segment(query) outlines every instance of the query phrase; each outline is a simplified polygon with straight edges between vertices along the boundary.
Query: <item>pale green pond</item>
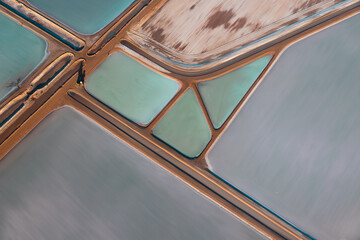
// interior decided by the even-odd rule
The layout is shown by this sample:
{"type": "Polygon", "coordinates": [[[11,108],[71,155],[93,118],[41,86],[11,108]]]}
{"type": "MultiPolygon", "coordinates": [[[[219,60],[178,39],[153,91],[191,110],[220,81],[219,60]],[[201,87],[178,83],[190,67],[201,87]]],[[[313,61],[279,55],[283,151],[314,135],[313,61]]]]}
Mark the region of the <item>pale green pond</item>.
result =
{"type": "Polygon", "coordinates": [[[198,88],[213,124],[216,129],[220,128],[253,84],[267,65],[271,59],[271,55],[269,55],[259,59],[231,72],[224,75],[208,81],[201,82],[198,84],[198,88]]]}
{"type": "Polygon", "coordinates": [[[26,28],[21,26],[16,22],[8,17],[0,13],[0,24],[1,28],[0,35],[0,101],[8,94],[17,87],[34,68],[39,65],[46,54],[46,44],[45,40],[26,28]]]}
{"type": "Polygon", "coordinates": [[[197,157],[203,150],[211,139],[211,132],[204,115],[193,90],[189,89],[184,94],[166,114],[155,127],[153,130],[154,135],[180,152],[189,157],[197,157]]]}
{"type": "Polygon", "coordinates": [[[142,124],[148,124],[160,112],[176,93],[180,85],[175,81],[159,74],[136,61],[122,52],[116,52],[109,56],[85,81],[85,87],[88,92],[101,101],[130,120],[142,124]]]}
{"type": "Polygon", "coordinates": [[[106,0],[102,1],[94,0],[27,0],[33,5],[42,11],[53,17],[78,32],[84,34],[92,34],[100,30],[113,20],[127,8],[135,0],[106,0]]]}

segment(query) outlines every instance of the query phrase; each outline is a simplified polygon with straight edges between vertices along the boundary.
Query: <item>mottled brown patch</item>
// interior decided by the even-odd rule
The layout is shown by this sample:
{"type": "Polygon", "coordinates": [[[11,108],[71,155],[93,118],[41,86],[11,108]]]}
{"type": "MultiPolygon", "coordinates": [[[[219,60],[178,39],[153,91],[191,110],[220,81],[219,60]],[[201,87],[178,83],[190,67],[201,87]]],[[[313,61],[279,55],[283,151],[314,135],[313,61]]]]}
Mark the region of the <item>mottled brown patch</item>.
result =
{"type": "Polygon", "coordinates": [[[183,45],[177,49],[180,51],[183,51],[188,45],[189,44],[185,44],[183,45]]]}
{"type": "Polygon", "coordinates": [[[229,22],[234,15],[235,15],[233,11],[231,10],[227,10],[221,11],[223,10],[218,10],[211,15],[209,17],[207,20],[205,27],[204,25],[205,30],[207,28],[214,29],[223,25],[225,29],[230,27],[230,23],[229,22]]]}
{"type": "Polygon", "coordinates": [[[236,31],[244,27],[247,21],[248,20],[244,17],[237,19],[230,27],[231,31],[236,31]]]}
{"type": "Polygon", "coordinates": [[[306,13],[305,16],[308,17],[313,15],[317,13],[318,10],[314,9],[315,10],[312,10],[306,13]]]}
{"type": "Polygon", "coordinates": [[[177,43],[173,45],[173,49],[180,51],[182,51],[186,48],[188,44],[182,44],[182,42],[177,42],[177,43]]]}
{"type": "Polygon", "coordinates": [[[201,2],[201,0],[199,0],[193,4],[189,9],[192,10],[196,7],[199,2],[201,2]]]}
{"type": "Polygon", "coordinates": [[[293,19],[282,24],[281,25],[279,28],[288,26],[297,22],[298,21],[300,20],[297,18],[295,19],[293,19]]]}
{"type": "Polygon", "coordinates": [[[178,49],[181,45],[183,43],[180,42],[178,42],[174,45],[173,46],[174,49],[178,49]]]}
{"type": "Polygon", "coordinates": [[[144,24],[143,22],[143,26],[142,24],[141,28],[146,30],[151,22],[150,23],[150,19],[149,18],[147,21],[146,20],[144,24]]]}
{"type": "Polygon", "coordinates": [[[162,43],[165,38],[165,35],[163,34],[164,30],[165,29],[160,28],[156,29],[157,30],[151,32],[151,37],[156,41],[160,43],[162,43]]]}
{"type": "Polygon", "coordinates": [[[254,31],[255,31],[263,27],[262,24],[258,23],[254,24],[249,24],[250,27],[251,25],[251,30],[254,31]]]}

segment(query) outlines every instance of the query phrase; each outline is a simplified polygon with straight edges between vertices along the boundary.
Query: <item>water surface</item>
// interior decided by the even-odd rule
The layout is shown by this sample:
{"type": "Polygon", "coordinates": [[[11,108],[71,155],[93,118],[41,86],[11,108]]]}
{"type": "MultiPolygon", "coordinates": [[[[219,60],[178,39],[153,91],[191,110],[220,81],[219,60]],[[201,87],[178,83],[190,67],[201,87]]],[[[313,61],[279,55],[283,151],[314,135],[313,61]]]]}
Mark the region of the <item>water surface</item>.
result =
{"type": "Polygon", "coordinates": [[[31,31],[22,26],[10,18],[0,13],[0,24],[1,28],[0,35],[0,100],[2,99],[13,90],[17,88],[25,78],[41,61],[44,57],[46,52],[46,41],[31,31]]]}
{"type": "Polygon", "coordinates": [[[92,34],[100,30],[104,27],[125,10],[134,0],[105,0],[101,1],[95,0],[26,0],[37,8],[58,20],[73,29],[83,34],[92,34]]]}
{"type": "Polygon", "coordinates": [[[160,139],[185,155],[192,158],[198,156],[204,149],[210,140],[211,138],[211,132],[208,124],[193,90],[189,89],[184,94],[166,114],[155,127],[153,130],[153,134],[160,139]]]}
{"type": "Polygon", "coordinates": [[[147,124],[160,112],[176,93],[180,85],[174,80],[167,78],[148,68],[138,62],[125,54],[121,52],[116,52],[109,56],[88,78],[85,82],[85,87],[88,92],[127,118],[135,122],[143,124],[147,124]]]}
{"type": "Polygon", "coordinates": [[[199,82],[198,88],[212,122],[216,129],[220,128],[256,80],[265,68],[271,59],[271,55],[267,55],[248,64],[242,67],[217,78],[207,81],[199,82]]]}
{"type": "Polygon", "coordinates": [[[212,171],[274,212],[317,239],[337,240],[341,239],[354,240],[360,239],[359,223],[360,219],[360,147],[360,113],[359,109],[360,95],[360,44],[360,14],[324,30],[294,44],[286,50],[250,98],[209,154],[208,159],[212,171]]]}
{"type": "Polygon", "coordinates": [[[176,239],[180,240],[207,239],[240,239],[244,240],[265,239],[261,235],[246,226],[231,214],[212,202],[148,158],[108,132],[91,120],[69,107],[65,107],[49,115],[4,158],[0,165],[0,239],[55,240],[97,240],[101,239],[112,240],[176,239]]]}

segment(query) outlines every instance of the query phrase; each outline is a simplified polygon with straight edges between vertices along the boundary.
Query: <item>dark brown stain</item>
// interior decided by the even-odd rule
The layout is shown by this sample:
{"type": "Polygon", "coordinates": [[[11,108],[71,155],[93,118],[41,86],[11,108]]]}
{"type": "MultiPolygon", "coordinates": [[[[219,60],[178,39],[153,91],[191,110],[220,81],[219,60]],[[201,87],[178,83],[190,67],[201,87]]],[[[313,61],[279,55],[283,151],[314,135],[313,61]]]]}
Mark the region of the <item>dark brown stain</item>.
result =
{"type": "Polygon", "coordinates": [[[313,10],[312,10],[306,13],[305,16],[308,17],[313,15],[317,13],[318,11],[319,10],[315,9],[313,10]]]}
{"type": "MultiPolygon", "coordinates": [[[[231,10],[227,10],[221,11],[223,10],[219,10],[210,15],[209,18],[207,20],[206,25],[202,28],[205,29],[207,28],[214,29],[223,25],[225,29],[230,27],[230,23],[229,22],[234,16],[235,15],[233,11],[231,10]]],[[[219,8],[218,6],[217,8],[219,8]]]]}
{"type": "Polygon", "coordinates": [[[162,44],[166,36],[164,33],[164,28],[171,28],[172,22],[171,20],[164,18],[161,19],[155,22],[151,22],[148,20],[141,26],[142,30],[148,32],[148,33],[150,36],[152,38],[162,44]],[[163,27],[158,27],[158,26],[162,26],[163,27]]]}
{"type": "Polygon", "coordinates": [[[160,28],[156,29],[157,30],[151,32],[151,37],[156,41],[160,43],[162,43],[164,40],[166,36],[163,34],[164,30],[165,29],[160,28]]]}
{"type": "Polygon", "coordinates": [[[6,88],[12,89],[13,88],[20,88],[21,80],[22,82],[22,77],[18,77],[20,78],[17,78],[11,81],[6,84],[6,88]]]}
{"type": "Polygon", "coordinates": [[[174,49],[178,49],[181,45],[183,43],[180,42],[178,42],[174,45],[173,46],[174,49]]]}
{"type": "Polygon", "coordinates": [[[189,44],[184,44],[181,42],[177,42],[177,43],[173,45],[173,49],[180,51],[183,51],[188,45],[189,44]]]}
{"type": "Polygon", "coordinates": [[[142,26],[142,29],[146,31],[151,32],[155,31],[157,28],[152,25],[152,23],[145,22],[142,26]]]}
{"type": "Polygon", "coordinates": [[[250,27],[251,25],[251,30],[254,31],[255,31],[262,28],[263,27],[262,24],[258,23],[254,24],[249,24],[250,27]]]}
{"type": "Polygon", "coordinates": [[[297,8],[293,9],[293,13],[296,13],[307,8],[312,6],[321,2],[323,0],[308,0],[302,4],[297,8]]]}
{"type": "Polygon", "coordinates": [[[279,28],[288,26],[295,23],[299,21],[299,18],[295,18],[297,19],[293,19],[286,22],[282,24],[281,23],[281,27],[280,25],[279,28]]]}
{"type": "Polygon", "coordinates": [[[199,2],[201,2],[201,0],[198,1],[191,6],[190,9],[191,10],[192,10],[196,7],[199,2]]]}
{"type": "Polygon", "coordinates": [[[183,45],[177,49],[180,51],[183,51],[188,45],[189,44],[185,44],[183,45]]]}
{"type": "Polygon", "coordinates": [[[150,23],[150,19],[149,19],[146,21],[145,22],[141,27],[142,29],[147,30],[148,26],[150,23]]]}
{"type": "Polygon", "coordinates": [[[211,56],[206,57],[202,59],[201,60],[202,63],[204,63],[212,61],[216,56],[211,55],[211,56]]]}
{"type": "Polygon", "coordinates": [[[244,27],[247,21],[248,20],[244,17],[237,19],[232,25],[231,23],[230,30],[231,31],[236,31],[244,27]]]}

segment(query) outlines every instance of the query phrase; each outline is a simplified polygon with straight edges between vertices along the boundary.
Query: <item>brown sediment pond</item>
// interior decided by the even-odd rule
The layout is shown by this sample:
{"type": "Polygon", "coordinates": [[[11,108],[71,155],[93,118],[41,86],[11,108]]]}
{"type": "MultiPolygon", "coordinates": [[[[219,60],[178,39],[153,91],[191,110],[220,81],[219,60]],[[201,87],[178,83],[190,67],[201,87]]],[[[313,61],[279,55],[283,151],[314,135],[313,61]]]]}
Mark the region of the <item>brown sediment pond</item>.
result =
{"type": "Polygon", "coordinates": [[[157,10],[149,14],[148,18],[141,23],[133,27],[132,31],[138,36],[149,39],[150,43],[146,46],[172,59],[170,55],[174,55],[174,61],[177,54],[182,54],[190,59],[179,61],[188,64],[193,64],[202,63],[223,55],[229,52],[255,42],[273,33],[300,22],[304,19],[315,15],[325,9],[333,6],[341,1],[325,0],[312,0],[282,1],[270,0],[265,1],[259,0],[226,0],[221,2],[214,0],[168,0],[157,10]],[[164,54],[165,51],[173,51],[173,54],[164,54]],[[160,45],[163,49],[159,50],[160,45]]]}
{"type": "MultiPolygon", "coordinates": [[[[284,4],[280,1],[243,0],[239,1],[233,0],[226,0],[221,2],[212,0],[208,1],[202,0],[198,1],[190,0],[178,1],[180,0],[169,0],[144,23],[138,30],[141,33],[149,36],[168,47],[185,54],[196,54],[213,49],[235,39],[256,31],[281,19],[311,7],[323,1],[319,0],[310,0],[294,1],[284,4]],[[180,50],[180,45],[188,45],[184,48],[180,50]],[[175,44],[180,42],[183,44],[175,44]]],[[[311,13],[313,14],[317,12],[316,8],[312,8],[311,13]]],[[[304,18],[307,14],[300,16],[300,18],[304,18]]],[[[273,31],[276,31],[275,25],[273,31]]]]}

